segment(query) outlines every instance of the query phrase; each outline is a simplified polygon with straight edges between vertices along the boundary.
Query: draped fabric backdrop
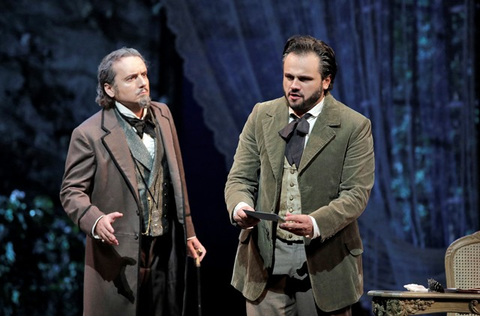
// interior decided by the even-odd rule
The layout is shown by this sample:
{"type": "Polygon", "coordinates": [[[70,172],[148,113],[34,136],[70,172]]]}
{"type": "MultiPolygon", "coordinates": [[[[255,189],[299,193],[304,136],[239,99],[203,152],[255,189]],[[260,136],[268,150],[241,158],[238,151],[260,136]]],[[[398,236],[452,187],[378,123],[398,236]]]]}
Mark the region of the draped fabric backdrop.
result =
{"type": "MultiPolygon", "coordinates": [[[[402,289],[405,283],[427,284],[427,278],[445,280],[443,259],[446,247],[455,239],[479,229],[478,140],[478,93],[480,86],[475,79],[475,57],[479,61],[475,20],[479,20],[480,2],[475,0],[300,0],[293,1],[257,0],[74,0],[8,0],[0,2],[0,82],[0,114],[0,242],[0,315],[81,314],[84,236],[59,205],[58,194],[71,132],[79,123],[100,109],[95,103],[96,69],[101,58],[108,52],[123,46],[136,47],[149,62],[149,77],[153,99],[166,102],[172,110],[179,131],[196,231],[209,252],[202,266],[204,307],[208,315],[242,313],[243,297],[229,285],[238,230],[229,224],[223,200],[224,177],[231,165],[240,132],[254,104],[283,95],[281,55],[286,38],[296,34],[310,34],[330,44],[336,52],[339,69],[333,91],[335,98],[371,118],[374,136],[376,159],[376,182],[369,205],[360,220],[364,246],[365,289],[402,289]],[[218,292],[227,296],[229,300],[218,300],[218,292]]],[[[196,294],[193,287],[189,301],[196,294]]]]}
{"type": "Polygon", "coordinates": [[[254,104],[283,94],[281,86],[282,75],[281,54],[286,38],[296,34],[309,34],[325,41],[336,51],[339,70],[332,93],[336,98],[370,118],[372,122],[376,155],[376,182],[368,208],[360,219],[364,242],[365,289],[403,289],[403,284],[412,283],[427,285],[427,278],[435,278],[441,282],[445,280],[443,259],[446,247],[455,239],[478,229],[478,180],[476,126],[478,115],[474,85],[474,0],[453,1],[431,0],[418,1],[408,0],[384,1],[380,0],[298,1],[164,0],[168,24],[176,36],[176,48],[184,60],[184,72],[193,85],[194,97],[203,109],[207,126],[213,131],[216,146],[223,155],[228,169],[231,165],[239,134],[254,104]]]}

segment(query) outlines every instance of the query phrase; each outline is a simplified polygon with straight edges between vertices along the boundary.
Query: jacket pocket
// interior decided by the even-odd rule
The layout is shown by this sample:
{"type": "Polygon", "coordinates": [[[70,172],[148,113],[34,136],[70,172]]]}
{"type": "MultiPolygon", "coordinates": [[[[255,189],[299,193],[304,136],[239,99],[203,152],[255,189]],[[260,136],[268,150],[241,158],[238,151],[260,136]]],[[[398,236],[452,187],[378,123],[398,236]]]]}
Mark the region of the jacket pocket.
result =
{"type": "Polygon", "coordinates": [[[248,243],[250,239],[251,233],[254,230],[252,229],[242,229],[239,235],[239,242],[243,244],[248,244],[248,243]]]}
{"type": "Polygon", "coordinates": [[[353,238],[351,239],[346,241],[345,244],[350,254],[354,256],[358,256],[362,254],[363,252],[363,244],[361,239],[359,238],[353,238]]]}

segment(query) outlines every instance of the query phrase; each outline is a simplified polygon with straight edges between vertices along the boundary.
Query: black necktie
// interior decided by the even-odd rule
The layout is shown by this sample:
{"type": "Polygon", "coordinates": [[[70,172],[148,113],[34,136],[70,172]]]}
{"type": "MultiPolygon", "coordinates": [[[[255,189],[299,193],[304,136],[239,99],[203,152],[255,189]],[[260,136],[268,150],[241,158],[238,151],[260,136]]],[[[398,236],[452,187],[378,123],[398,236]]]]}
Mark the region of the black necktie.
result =
{"type": "Polygon", "coordinates": [[[143,138],[143,134],[145,133],[149,134],[152,138],[155,138],[156,134],[155,133],[155,125],[152,119],[150,112],[147,112],[147,114],[143,120],[141,119],[126,116],[119,112],[122,117],[132,126],[135,127],[136,131],[140,138],[143,138]]]}
{"type": "Polygon", "coordinates": [[[300,118],[292,114],[291,115],[295,119],[281,130],[279,132],[280,136],[287,142],[286,146],[285,155],[290,165],[295,164],[298,169],[303,152],[305,141],[305,137],[309,131],[309,124],[307,120],[311,115],[310,113],[307,113],[300,118]]]}

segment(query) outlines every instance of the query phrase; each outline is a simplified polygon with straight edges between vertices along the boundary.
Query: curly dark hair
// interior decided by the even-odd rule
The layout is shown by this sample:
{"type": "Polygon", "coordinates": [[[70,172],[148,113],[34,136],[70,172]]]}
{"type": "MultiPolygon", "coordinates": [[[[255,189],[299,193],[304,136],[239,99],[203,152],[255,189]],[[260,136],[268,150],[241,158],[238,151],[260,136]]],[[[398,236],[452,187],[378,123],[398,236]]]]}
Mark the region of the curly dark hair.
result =
{"type": "Polygon", "coordinates": [[[136,49],[123,47],[110,53],[102,59],[101,63],[98,67],[98,78],[97,95],[95,101],[101,106],[106,109],[110,109],[114,107],[115,100],[112,98],[105,92],[104,87],[105,83],[113,85],[116,74],[113,68],[113,64],[122,58],[132,56],[139,57],[146,63],[145,59],[143,57],[136,49]]]}
{"type": "Polygon", "coordinates": [[[329,87],[324,91],[326,95],[332,88],[337,71],[337,67],[334,50],[324,42],[311,36],[300,35],[296,35],[289,38],[284,46],[282,62],[283,62],[288,54],[293,53],[298,55],[302,55],[313,52],[320,58],[319,71],[323,79],[327,78],[329,75],[331,79],[329,87]]]}

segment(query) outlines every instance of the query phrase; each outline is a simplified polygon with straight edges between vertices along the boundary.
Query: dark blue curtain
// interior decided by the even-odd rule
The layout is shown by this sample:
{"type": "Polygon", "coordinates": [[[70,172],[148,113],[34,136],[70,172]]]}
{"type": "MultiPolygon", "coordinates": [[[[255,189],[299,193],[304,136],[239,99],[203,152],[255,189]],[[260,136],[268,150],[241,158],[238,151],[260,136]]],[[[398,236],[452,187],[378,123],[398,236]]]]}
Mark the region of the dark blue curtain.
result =
{"type": "Polygon", "coordinates": [[[165,0],[169,28],[175,33],[177,49],[184,61],[184,72],[193,85],[194,97],[203,109],[205,122],[213,133],[216,146],[224,156],[227,169],[231,165],[239,134],[248,115],[255,103],[282,95],[281,84],[282,76],[281,53],[286,39],[293,34],[310,34],[330,44],[336,52],[339,71],[333,92],[335,97],[370,118],[373,125],[376,156],[376,182],[368,208],[360,219],[365,245],[365,289],[402,289],[405,283],[427,284],[427,277],[444,281],[444,255],[446,247],[455,239],[478,229],[478,180],[476,126],[478,119],[474,82],[473,16],[475,1],[414,1],[400,0],[390,1],[360,0],[319,1],[301,0],[293,1],[165,0]]]}

